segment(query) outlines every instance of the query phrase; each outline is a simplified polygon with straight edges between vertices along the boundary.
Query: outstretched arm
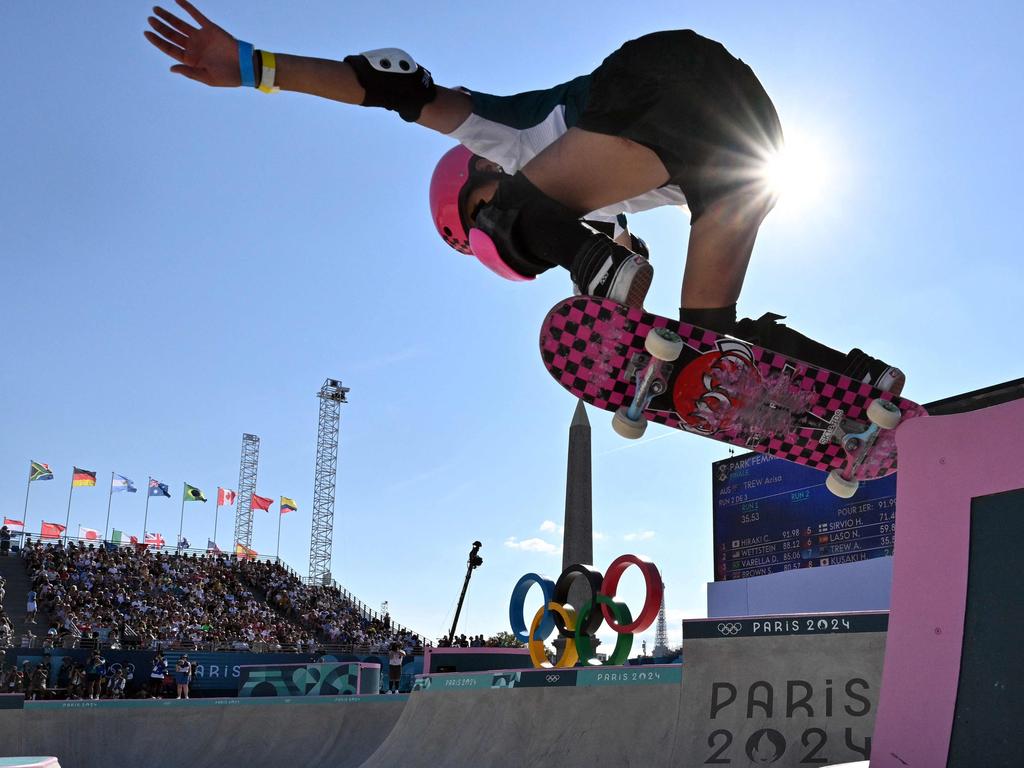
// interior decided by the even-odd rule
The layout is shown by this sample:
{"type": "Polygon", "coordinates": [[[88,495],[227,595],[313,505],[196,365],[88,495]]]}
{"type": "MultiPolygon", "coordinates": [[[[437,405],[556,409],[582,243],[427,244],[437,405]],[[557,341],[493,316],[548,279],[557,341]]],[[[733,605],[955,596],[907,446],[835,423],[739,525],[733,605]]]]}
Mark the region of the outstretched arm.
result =
{"type": "MultiPolygon", "coordinates": [[[[212,87],[238,87],[242,85],[238,41],[225,30],[211,21],[187,0],[175,0],[192,19],[196,26],[158,6],[148,21],[153,30],[144,33],[148,41],[176,62],[169,70],[212,87]]],[[[373,105],[374,99],[367,99],[367,90],[355,68],[347,62],[285,54],[276,54],[275,85],[282,90],[294,91],[355,105],[373,105]]],[[[437,131],[448,133],[458,127],[471,113],[471,98],[462,92],[438,86],[432,100],[423,105],[416,122],[437,131]]],[[[387,88],[387,77],[402,78],[408,75],[396,74],[377,78],[384,84],[371,84],[371,89],[387,88]]],[[[256,52],[253,52],[253,69],[260,72],[256,52]]]]}

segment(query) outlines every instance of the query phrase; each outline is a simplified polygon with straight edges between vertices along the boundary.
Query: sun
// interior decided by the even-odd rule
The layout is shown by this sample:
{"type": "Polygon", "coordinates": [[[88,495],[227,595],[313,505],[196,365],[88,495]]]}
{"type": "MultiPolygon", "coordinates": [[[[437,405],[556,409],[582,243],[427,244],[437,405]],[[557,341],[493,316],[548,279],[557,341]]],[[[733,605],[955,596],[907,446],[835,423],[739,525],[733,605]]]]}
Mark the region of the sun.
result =
{"type": "Polygon", "coordinates": [[[820,203],[826,195],[832,181],[833,165],[830,161],[830,154],[819,138],[787,129],[785,148],[767,159],[764,170],[765,181],[772,193],[778,197],[777,209],[781,211],[804,212],[820,203]]]}

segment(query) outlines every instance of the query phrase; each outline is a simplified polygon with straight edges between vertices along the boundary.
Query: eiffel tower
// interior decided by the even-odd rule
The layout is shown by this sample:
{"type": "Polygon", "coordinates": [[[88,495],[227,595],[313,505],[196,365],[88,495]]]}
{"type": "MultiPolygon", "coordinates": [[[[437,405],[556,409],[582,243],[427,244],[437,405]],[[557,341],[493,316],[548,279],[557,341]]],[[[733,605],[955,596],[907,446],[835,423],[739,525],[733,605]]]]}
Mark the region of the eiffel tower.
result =
{"type": "Polygon", "coordinates": [[[666,657],[671,655],[671,651],[668,646],[667,623],[664,595],[664,591],[656,626],[656,633],[655,644],[652,655],[656,658],[666,657]]]}

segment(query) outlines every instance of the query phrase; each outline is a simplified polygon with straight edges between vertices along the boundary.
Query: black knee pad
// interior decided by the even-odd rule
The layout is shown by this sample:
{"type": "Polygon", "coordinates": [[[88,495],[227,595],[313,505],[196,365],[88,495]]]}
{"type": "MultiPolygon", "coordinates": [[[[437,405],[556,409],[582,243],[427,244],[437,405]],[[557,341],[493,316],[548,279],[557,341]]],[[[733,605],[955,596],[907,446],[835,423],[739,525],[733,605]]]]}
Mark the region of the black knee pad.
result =
{"type": "Polygon", "coordinates": [[[475,226],[490,238],[502,260],[515,271],[525,276],[534,276],[558,264],[569,269],[575,255],[597,233],[580,221],[578,213],[549,197],[535,186],[520,172],[501,181],[494,198],[477,212],[475,226]]]}

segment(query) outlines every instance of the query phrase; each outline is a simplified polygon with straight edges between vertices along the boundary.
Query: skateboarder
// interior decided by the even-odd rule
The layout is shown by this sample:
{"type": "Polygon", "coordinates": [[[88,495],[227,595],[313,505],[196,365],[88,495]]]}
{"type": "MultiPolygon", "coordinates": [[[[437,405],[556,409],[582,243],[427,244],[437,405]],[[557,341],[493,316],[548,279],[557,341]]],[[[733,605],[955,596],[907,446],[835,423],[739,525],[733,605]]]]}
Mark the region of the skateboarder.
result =
{"type": "Polygon", "coordinates": [[[430,210],[439,233],[455,250],[473,255],[498,274],[513,280],[529,280],[558,265],[568,270],[578,291],[640,307],[654,275],[644,244],[626,231],[623,214],[665,205],[687,205],[692,219],[681,296],[680,320],[739,337],[898,394],[905,376],[897,369],[856,349],[844,354],[817,343],[777,322],[783,317],[769,312],[757,320],[736,320],[736,306],[759,226],[776,201],[765,176],[768,163],[782,149],[783,133],[775,108],[751,69],[716,42],[688,30],[656,32],[625,43],[593,72],[552,88],[504,97],[434,84],[431,73],[400,48],[377,49],[335,61],[256,50],[212,22],[186,0],[177,0],[192,23],[158,7],[148,21],[147,40],[177,62],[170,70],[210,86],[252,86],[269,93],[282,88],[356,105],[382,107],[461,142],[442,157],[430,181],[430,210]]]}

